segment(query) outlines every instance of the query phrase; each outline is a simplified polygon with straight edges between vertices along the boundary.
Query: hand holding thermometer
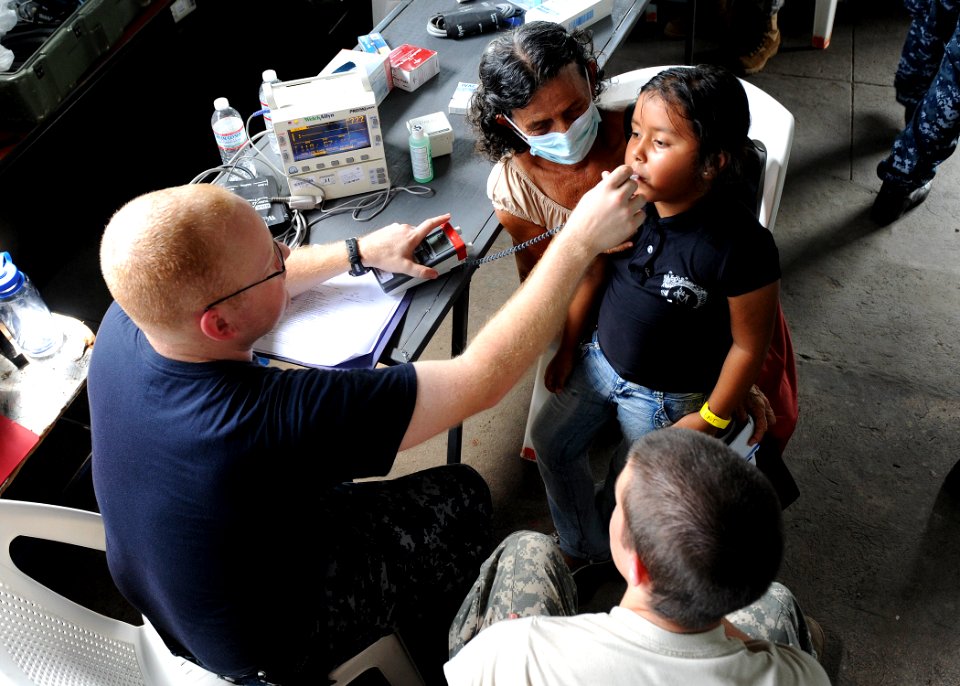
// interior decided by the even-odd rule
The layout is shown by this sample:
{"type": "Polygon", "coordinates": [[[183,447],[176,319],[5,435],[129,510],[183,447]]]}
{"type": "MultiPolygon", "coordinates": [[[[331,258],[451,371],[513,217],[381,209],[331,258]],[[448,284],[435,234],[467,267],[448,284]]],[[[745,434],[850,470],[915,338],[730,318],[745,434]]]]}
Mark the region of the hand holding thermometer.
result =
{"type": "MultiPolygon", "coordinates": [[[[467,247],[457,231],[447,222],[427,236],[414,252],[414,258],[417,262],[434,268],[442,275],[455,267],[466,263],[473,268],[513,254],[553,236],[563,228],[562,224],[554,227],[528,240],[500,252],[477,259],[467,259],[467,247]]],[[[420,284],[423,280],[403,274],[394,274],[373,268],[375,275],[384,293],[400,293],[413,286],[420,284]]],[[[629,241],[607,252],[613,252],[631,246],[629,241]]],[[[629,177],[636,182],[640,177],[635,174],[629,177]]],[[[603,172],[604,178],[609,172],[603,172]]]]}
{"type": "MultiPolygon", "coordinates": [[[[450,223],[448,221],[430,233],[426,237],[414,251],[413,259],[420,264],[434,268],[441,275],[466,262],[467,258],[467,247],[459,233],[450,223]]],[[[387,294],[401,293],[411,287],[424,282],[424,280],[404,274],[396,274],[373,268],[373,272],[382,290],[387,294]]]]}

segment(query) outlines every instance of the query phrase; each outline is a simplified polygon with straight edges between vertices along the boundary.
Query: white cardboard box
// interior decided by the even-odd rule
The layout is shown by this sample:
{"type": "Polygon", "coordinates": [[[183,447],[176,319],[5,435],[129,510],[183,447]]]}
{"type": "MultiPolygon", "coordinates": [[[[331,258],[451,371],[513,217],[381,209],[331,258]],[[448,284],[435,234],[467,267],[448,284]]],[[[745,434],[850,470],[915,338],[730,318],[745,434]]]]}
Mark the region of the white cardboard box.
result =
{"type": "Polygon", "coordinates": [[[585,28],[610,15],[612,11],[613,0],[546,0],[544,3],[526,10],[524,22],[529,22],[537,20],[550,21],[561,24],[569,31],[579,28],[585,28]]]}
{"type": "Polygon", "coordinates": [[[357,65],[356,71],[368,88],[374,93],[377,105],[379,105],[394,86],[392,72],[389,63],[388,55],[343,49],[321,70],[320,75],[328,75],[333,73],[339,68],[351,62],[357,65]]]}
{"type": "Polygon", "coordinates": [[[408,120],[407,125],[408,131],[412,131],[412,126],[420,124],[430,139],[431,149],[431,157],[436,157],[451,154],[453,149],[454,135],[451,125],[444,113],[440,111],[408,120]]]}
{"type": "Polygon", "coordinates": [[[448,105],[448,113],[465,115],[468,113],[470,104],[473,94],[479,86],[479,84],[466,82],[458,82],[458,85],[448,105]]]}

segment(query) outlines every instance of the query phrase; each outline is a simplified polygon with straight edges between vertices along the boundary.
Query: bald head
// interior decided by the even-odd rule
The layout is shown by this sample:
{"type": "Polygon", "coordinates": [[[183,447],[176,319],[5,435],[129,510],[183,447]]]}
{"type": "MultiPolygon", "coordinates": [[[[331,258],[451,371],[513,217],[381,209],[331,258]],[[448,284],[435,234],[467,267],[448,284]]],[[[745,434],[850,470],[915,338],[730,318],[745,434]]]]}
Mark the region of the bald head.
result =
{"type": "Polygon", "coordinates": [[[112,296],[141,328],[175,328],[223,290],[226,274],[231,267],[223,258],[230,239],[231,229],[245,213],[256,213],[247,202],[223,188],[207,184],[195,184],[164,189],[137,197],[115,213],[104,231],[100,252],[101,270],[112,296]]]}

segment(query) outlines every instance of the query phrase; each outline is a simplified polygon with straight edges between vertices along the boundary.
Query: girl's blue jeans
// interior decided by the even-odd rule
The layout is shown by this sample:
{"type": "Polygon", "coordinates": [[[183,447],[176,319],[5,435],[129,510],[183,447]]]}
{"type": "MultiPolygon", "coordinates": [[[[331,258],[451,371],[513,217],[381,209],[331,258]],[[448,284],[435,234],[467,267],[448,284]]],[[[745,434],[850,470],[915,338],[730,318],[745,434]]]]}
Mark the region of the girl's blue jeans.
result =
{"type": "Polygon", "coordinates": [[[580,358],[563,389],[548,400],[534,422],[532,434],[539,469],[544,482],[549,506],[562,550],[569,555],[593,561],[610,559],[608,523],[614,506],[614,484],[633,442],[644,434],[670,425],[686,414],[698,411],[704,400],[704,393],[664,393],[624,380],[611,366],[600,349],[595,332],[592,340],[582,346],[580,358]],[[623,439],[612,456],[604,484],[596,488],[588,451],[598,432],[614,417],[618,421],[623,439]]]}

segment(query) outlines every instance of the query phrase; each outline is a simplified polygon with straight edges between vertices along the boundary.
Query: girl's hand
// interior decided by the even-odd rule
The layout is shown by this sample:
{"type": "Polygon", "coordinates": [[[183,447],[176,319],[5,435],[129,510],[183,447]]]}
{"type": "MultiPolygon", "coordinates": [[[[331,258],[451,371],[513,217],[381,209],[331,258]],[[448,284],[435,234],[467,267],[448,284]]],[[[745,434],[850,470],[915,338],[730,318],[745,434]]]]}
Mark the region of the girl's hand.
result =
{"type": "Polygon", "coordinates": [[[770,426],[776,423],[776,416],[767,398],[754,383],[748,391],[746,396],[737,409],[737,415],[740,420],[745,420],[747,415],[753,417],[755,424],[754,433],[748,441],[748,445],[753,445],[759,442],[770,426]]]}
{"type": "Polygon", "coordinates": [[[705,433],[711,436],[716,436],[717,429],[708,423],[700,416],[699,412],[692,412],[682,417],[670,426],[677,428],[684,428],[691,429],[705,433]]]}
{"type": "Polygon", "coordinates": [[[574,350],[568,349],[561,346],[558,351],[549,363],[545,372],[544,379],[545,387],[552,393],[557,393],[563,390],[566,381],[569,377],[575,362],[574,350]]]}

